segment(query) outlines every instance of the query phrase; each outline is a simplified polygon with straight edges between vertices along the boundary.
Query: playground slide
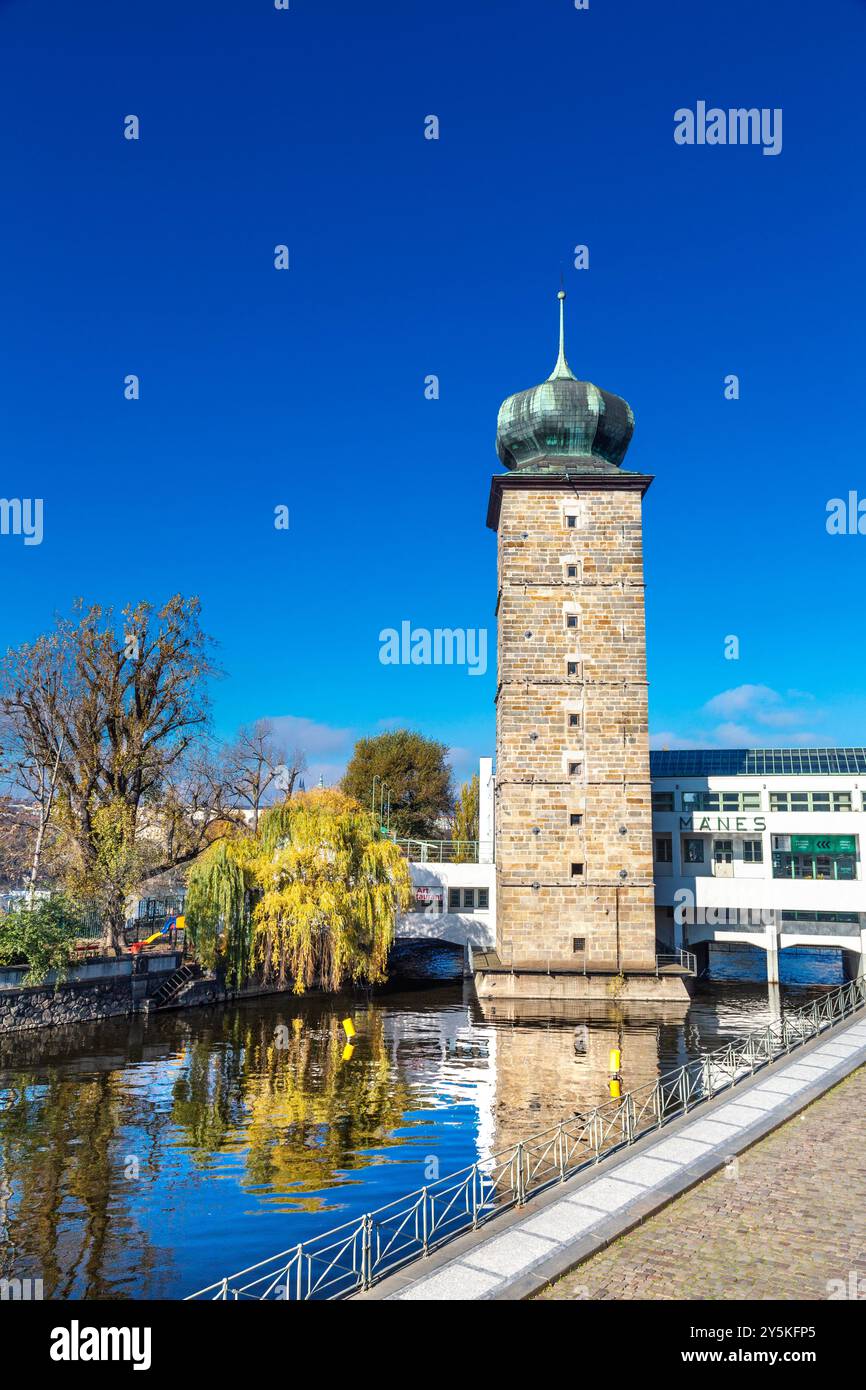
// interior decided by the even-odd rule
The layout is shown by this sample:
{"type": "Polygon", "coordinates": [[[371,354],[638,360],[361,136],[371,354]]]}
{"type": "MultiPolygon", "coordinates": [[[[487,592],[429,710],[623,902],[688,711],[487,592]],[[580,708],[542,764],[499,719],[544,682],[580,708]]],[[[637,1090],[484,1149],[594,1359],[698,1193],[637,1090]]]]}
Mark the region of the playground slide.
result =
{"type": "Polygon", "coordinates": [[[181,916],[169,918],[161,929],[142,941],[141,946],[147,946],[152,944],[168,934],[173,927],[183,928],[185,925],[185,918],[182,914],[181,916]]]}

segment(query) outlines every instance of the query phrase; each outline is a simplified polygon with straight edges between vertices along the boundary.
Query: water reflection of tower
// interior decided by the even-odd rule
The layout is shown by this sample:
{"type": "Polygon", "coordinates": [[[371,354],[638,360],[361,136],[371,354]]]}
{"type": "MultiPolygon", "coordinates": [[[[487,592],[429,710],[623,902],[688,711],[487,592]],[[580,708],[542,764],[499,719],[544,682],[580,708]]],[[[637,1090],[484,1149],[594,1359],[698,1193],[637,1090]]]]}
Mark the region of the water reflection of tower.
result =
{"type": "Polygon", "coordinates": [[[611,1002],[540,1004],[531,1001],[503,1000],[493,1005],[485,1001],[479,1008],[484,1018],[494,1026],[496,1040],[495,1063],[496,1072],[492,1143],[497,1152],[578,1112],[586,1111],[609,1100],[610,1051],[621,1049],[622,1093],[656,1082],[661,1070],[658,1034],[664,1025],[683,1025],[684,1007],[611,1002]],[[575,1046],[576,1029],[581,1043],[585,1024],[586,1047],[575,1046]]]}

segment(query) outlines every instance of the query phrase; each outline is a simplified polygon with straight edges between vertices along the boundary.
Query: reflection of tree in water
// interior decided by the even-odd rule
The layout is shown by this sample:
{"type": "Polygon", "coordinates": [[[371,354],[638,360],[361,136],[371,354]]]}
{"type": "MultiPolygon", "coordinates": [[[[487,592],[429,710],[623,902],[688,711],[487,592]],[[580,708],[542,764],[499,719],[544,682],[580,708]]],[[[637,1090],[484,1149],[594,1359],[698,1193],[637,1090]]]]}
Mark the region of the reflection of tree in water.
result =
{"type": "Polygon", "coordinates": [[[245,1183],[283,1193],[295,1189],[298,1195],[293,1205],[314,1211],[324,1202],[300,1195],[333,1186],[342,1173],[370,1166],[365,1149],[398,1145],[403,1141],[393,1136],[410,1104],[410,1088],[389,1062],[382,1014],[370,1008],[350,1059],[343,1056],[346,1039],[338,1016],[295,1016],[275,1030],[272,1016],[253,1019],[235,1014],[224,1048],[215,1051],[211,1042],[190,1043],[187,1068],[174,1085],[172,1117],[184,1136],[196,1161],[204,1167],[216,1162],[218,1150],[247,1148],[245,1183]]]}
{"type": "Polygon", "coordinates": [[[51,1072],[35,1086],[26,1075],[14,1077],[0,1105],[0,1271],[7,1277],[43,1279],[45,1297],[116,1297],[122,1273],[134,1265],[135,1279],[125,1290],[132,1295],[148,1286],[153,1269],[165,1269],[165,1254],[154,1252],[134,1218],[140,1183],[125,1176],[127,1144],[121,1144],[124,1124],[146,1128],[150,1110],[142,1104],[140,1115],[120,1112],[131,1105],[112,1072],[63,1079],[51,1072]]]}

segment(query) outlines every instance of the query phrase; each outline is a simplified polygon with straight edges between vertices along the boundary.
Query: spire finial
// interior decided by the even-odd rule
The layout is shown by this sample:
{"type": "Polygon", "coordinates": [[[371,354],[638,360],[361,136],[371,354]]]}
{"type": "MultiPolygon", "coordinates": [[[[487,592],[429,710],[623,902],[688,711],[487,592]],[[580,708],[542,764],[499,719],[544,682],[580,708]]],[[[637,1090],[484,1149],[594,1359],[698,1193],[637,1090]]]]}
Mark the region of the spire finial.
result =
{"type": "Polygon", "coordinates": [[[561,271],[561,286],[557,296],[559,303],[559,351],[557,361],[549,380],[564,379],[576,379],[568,364],[565,354],[564,335],[564,304],[566,297],[564,286],[564,278],[561,271]]]}

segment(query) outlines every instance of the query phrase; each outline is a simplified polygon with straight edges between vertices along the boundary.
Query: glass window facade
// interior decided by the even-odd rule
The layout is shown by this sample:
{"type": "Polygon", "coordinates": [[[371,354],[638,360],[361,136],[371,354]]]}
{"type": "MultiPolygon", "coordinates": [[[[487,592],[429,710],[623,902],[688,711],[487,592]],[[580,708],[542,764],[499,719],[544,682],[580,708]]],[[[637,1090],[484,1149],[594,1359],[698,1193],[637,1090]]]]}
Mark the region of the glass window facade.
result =
{"type": "Polygon", "coordinates": [[[774,878],[787,878],[803,880],[851,880],[856,878],[856,855],[844,853],[814,853],[798,854],[785,851],[774,851],[772,865],[774,878]]]}
{"type": "Polygon", "coordinates": [[[781,917],[783,922],[808,922],[815,923],[859,925],[859,913],[853,912],[782,910],[781,917]]]}
{"type": "Polygon", "coordinates": [[[471,913],[475,911],[487,911],[489,907],[489,888],[457,888],[451,887],[448,891],[448,912],[463,913],[471,913]]]}
{"type": "Polygon", "coordinates": [[[775,812],[843,812],[852,810],[852,793],[848,791],[819,791],[798,790],[789,792],[770,792],[770,811],[775,812]]]}
{"type": "Polygon", "coordinates": [[[739,812],[761,810],[761,792],[757,790],[744,792],[740,791],[728,792],[698,791],[686,791],[682,793],[682,809],[687,812],[697,811],[714,812],[739,812]]]}

